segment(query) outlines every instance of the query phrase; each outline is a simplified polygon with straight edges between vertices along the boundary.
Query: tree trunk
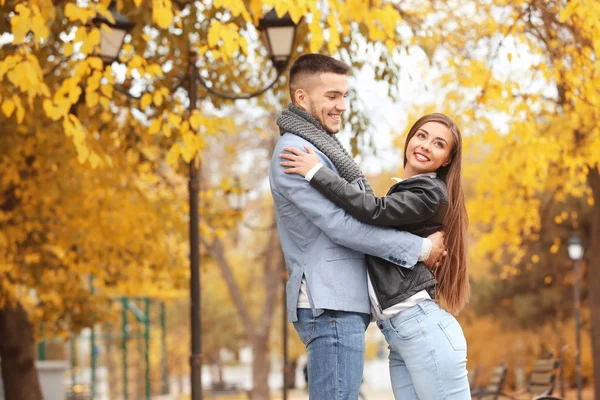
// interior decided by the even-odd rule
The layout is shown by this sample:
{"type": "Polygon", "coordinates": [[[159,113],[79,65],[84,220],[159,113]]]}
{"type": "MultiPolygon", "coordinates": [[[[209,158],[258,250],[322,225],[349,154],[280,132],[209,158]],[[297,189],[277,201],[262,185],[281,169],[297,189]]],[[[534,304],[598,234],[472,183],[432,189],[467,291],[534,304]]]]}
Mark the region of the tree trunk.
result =
{"type": "Polygon", "coordinates": [[[13,308],[5,308],[0,311],[0,353],[2,376],[6,400],[42,400],[41,388],[35,366],[34,343],[31,324],[25,311],[20,304],[13,308]]]}
{"type": "Polygon", "coordinates": [[[598,167],[592,167],[588,176],[588,181],[593,192],[594,206],[592,228],[590,236],[589,253],[587,258],[589,262],[589,272],[588,285],[591,332],[593,368],[593,375],[595,386],[594,400],[600,400],[600,175],[598,167]]]}
{"type": "Polygon", "coordinates": [[[253,387],[250,398],[252,400],[268,400],[270,393],[268,382],[268,380],[270,369],[270,359],[268,345],[268,334],[257,334],[252,341],[253,358],[252,365],[252,379],[253,387]]]}

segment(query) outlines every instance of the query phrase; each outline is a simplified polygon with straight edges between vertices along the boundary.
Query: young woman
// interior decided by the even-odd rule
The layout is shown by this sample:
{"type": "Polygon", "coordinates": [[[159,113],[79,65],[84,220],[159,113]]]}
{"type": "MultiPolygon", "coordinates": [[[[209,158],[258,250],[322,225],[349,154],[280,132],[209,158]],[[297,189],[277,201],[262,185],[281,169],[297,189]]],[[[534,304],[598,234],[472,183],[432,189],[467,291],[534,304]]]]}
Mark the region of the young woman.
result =
{"type": "Polygon", "coordinates": [[[410,269],[400,267],[380,258],[367,256],[369,293],[374,316],[389,345],[389,362],[393,391],[396,399],[411,400],[471,399],[466,367],[466,340],[459,324],[452,314],[458,313],[469,299],[469,284],[466,265],[468,220],[461,183],[462,143],[460,130],[454,122],[444,114],[434,113],[420,118],[409,131],[404,150],[404,177],[394,184],[385,197],[377,197],[362,190],[358,185],[349,183],[334,172],[322,166],[313,150],[306,145],[307,152],[294,148],[284,148],[289,153],[281,154],[281,165],[288,167],[285,172],[301,174],[325,196],[361,221],[369,224],[390,226],[425,237],[436,231],[443,230],[448,254],[433,272],[420,262],[410,269]],[[438,297],[450,313],[439,307],[438,297]]]}

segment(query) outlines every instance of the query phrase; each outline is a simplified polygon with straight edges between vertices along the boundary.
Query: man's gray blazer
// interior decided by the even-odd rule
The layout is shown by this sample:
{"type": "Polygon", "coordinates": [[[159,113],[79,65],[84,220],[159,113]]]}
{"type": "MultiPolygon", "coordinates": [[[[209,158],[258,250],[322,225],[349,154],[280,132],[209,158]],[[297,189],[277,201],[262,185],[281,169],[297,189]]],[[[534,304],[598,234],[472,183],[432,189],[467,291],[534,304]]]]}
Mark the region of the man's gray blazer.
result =
{"type": "Polygon", "coordinates": [[[302,277],[306,276],[309,300],[315,317],[319,315],[326,309],[366,313],[370,313],[365,260],[364,254],[374,255],[406,268],[416,265],[422,245],[422,238],[392,229],[363,224],[323,196],[298,174],[285,174],[279,156],[286,145],[303,149],[306,144],[314,149],[323,165],[337,173],[335,166],[326,156],[305,140],[291,133],[285,133],[278,142],[271,161],[269,177],[276,213],[276,219],[281,243],[289,276],[286,289],[288,318],[291,322],[297,321],[296,309],[302,277]]]}

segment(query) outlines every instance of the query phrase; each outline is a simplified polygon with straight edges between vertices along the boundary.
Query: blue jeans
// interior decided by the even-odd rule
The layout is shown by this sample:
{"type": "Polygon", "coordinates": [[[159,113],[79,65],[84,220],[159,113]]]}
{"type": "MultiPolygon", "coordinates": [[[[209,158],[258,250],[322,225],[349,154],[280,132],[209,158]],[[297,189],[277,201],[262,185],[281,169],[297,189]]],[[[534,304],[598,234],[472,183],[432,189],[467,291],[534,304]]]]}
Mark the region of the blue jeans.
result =
{"type": "Polygon", "coordinates": [[[306,347],[308,356],[308,374],[309,396],[310,400],[354,400],[358,398],[363,371],[365,344],[365,331],[370,321],[370,315],[361,313],[327,310],[317,318],[313,317],[311,309],[304,309],[298,308],[298,321],[293,323],[295,328],[306,347]]]}
{"type": "Polygon", "coordinates": [[[389,346],[389,361],[390,375],[395,399],[410,400],[462,400],[471,398],[466,366],[467,347],[465,337],[457,320],[450,314],[443,310],[433,300],[426,300],[396,315],[388,320],[376,322],[383,333],[389,346]]]}

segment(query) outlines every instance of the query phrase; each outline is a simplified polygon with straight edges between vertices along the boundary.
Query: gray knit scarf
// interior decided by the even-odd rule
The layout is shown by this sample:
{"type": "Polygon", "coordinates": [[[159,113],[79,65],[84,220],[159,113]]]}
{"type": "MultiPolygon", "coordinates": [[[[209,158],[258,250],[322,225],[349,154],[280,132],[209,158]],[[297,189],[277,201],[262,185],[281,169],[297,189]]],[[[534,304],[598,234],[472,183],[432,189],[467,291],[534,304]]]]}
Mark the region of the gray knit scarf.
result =
{"type": "Polygon", "coordinates": [[[372,188],[353,159],[334,134],[327,133],[318,120],[300,108],[290,103],[288,107],[278,118],[276,122],[280,130],[280,134],[291,133],[296,135],[306,140],[313,145],[333,162],[341,177],[351,184],[361,179],[364,184],[365,188],[368,193],[373,193],[372,188]]]}

